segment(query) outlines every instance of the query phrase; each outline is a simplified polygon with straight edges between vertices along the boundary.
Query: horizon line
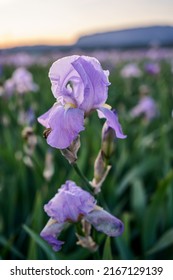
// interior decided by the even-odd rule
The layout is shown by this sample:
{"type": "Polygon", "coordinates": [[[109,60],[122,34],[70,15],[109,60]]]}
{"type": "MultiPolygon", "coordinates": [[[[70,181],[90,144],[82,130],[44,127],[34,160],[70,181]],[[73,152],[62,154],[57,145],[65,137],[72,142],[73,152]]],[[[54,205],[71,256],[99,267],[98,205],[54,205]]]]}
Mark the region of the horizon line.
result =
{"type": "Polygon", "coordinates": [[[77,34],[70,39],[48,39],[44,38],[36,39],[32,39],[30,38],[22,40],[11,40],[11,42],[1,43],[0,41],[0,50],[6,49],[10,49],[23,47],[42,46],[51,46],[68,47],[75,45],[79,38],[87,36],[94,35],[101,33],[107,33],[116,31],[120,31],[133,29],[140,28],[155,27],[168,26],[173,27],[173,23],[168,22],[160,23],[162,22],[158,23],[149,23],[147,24],[143,23],[130,25],[126,25],[119,27],[109,27],[111,28],[93,30],[77,34]]]}

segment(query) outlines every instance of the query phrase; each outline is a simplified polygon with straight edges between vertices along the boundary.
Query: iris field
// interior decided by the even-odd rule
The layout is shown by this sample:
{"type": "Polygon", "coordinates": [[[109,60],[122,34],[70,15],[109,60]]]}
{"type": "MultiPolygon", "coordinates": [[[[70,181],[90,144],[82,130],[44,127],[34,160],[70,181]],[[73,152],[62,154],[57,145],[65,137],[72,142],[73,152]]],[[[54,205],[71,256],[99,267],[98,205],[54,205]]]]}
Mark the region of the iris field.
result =
{"type": "MultiPolygon", "coordinates": [[[[3,64],[0,76],[0,129],[1,133],[0,140],[0,259],[55,259],[59,260],[96,259],[173,259],[173,115],[173,54],[171,57],[169,49],[169,56],[155,58],[155,62],[159,65],[160,71],[153,75],[145,70],[146,63],[151,62],[151,58],[140,56],[118,60],[120,61],[106,60],[106,54],[102,65],[103,69],[110,69],[110,82],[108,104],[117,110],[123,132],[127,135],[127,139],[117,139],[115,151],[111,158],[112,167],[102,187],[101,192],[98,197],[99,205],[118,218],[123,222],[125,228],[123,234],[118,237],[111,238],[102,233],[92,229],[92,237],[98,246],[97,250],[93,252],[76,244],[76,225],[71,225],[61,233],[61,239],[65,242],[61,251],[56,253],[40,236],[41,231],[49,219],[43,209],[44,204],[48,202],[66,180],[74,180],[79,187],[84,183],[58,149],[50,148],[43,136],[44,128],[37,122],[37,118],[51,107],[55,101],[51,89],[48,73],[51,63],[40,64],[33,63],[27,67],[33,77],[34,82],[38,85],[38,91],[32,92],[7,94],[4,87],[5,81],[11,77],[17,65],[3,64]],[[141,85],[146,85],[149,89],[149,94],[156,103],[159,114],[149,121],[143,114],[133,118],[129,112],[139,103],[141,85]],[[136,63],[142,73],[137,77],[122,77],[121,69],[130,62],[136,63]]],[[[94,162],[100,148],[101,132],[104,120],[99,120],[95,111],[86,120],[86,130],[80,133],[81,143],[77,161],[78,165],[88,179],[92,181],[94,162]]]]}

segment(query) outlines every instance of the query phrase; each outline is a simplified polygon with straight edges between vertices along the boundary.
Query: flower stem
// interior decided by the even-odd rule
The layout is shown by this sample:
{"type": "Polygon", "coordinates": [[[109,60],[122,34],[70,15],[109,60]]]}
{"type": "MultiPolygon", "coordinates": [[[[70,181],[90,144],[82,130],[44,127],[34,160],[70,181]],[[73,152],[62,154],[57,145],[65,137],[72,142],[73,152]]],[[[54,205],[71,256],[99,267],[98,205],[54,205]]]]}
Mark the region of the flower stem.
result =
{"type": "Polygon", "coordinates": [[[93,189],[88,180],[81,171],[76,163],[73,163],[72,165],[74,169],[79,176],[83,181],[85,184],[87,190],[91,192],[93,192],[93,189]]]}

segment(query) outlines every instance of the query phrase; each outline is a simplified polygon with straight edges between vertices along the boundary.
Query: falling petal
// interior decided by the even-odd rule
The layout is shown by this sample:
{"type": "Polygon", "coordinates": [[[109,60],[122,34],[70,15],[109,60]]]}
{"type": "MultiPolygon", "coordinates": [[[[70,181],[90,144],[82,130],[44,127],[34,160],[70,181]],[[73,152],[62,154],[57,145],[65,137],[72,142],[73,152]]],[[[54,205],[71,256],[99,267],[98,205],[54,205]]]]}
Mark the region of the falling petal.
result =
{"type": "Polygon", "coordinates": [[[119,122],[117,113],[115,111],[111,111],[111,110],[104,107],[101,107],[97,110],[99,118],[106,118],[107,125],[113,129],[114,129],[115,133],[116,133],[116,137],[119,138],[123,139],[126,138],[126,135],[124,135],[120,124],[119,122]]]}
{"type": "Polygon", "coordinates": [[[96,205],[95,209],[85,216],[86,221],[87,221],[93,225],[96,229],[97,230],[102,232],[108,235],[109,236],[115,237],[120,235],[122,234],[124,230],[124,226],[122,222],[118,219],[101,208],[97,206],[96,205]]]}

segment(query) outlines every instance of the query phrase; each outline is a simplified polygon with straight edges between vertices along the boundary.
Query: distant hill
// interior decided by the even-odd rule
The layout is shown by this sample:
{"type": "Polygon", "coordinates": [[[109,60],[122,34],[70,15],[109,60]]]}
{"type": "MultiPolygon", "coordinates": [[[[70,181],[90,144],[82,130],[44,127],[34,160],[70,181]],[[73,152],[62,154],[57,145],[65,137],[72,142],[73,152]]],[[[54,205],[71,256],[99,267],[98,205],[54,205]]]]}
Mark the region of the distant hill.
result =
{"type": "Polygon", "coordinates": [[[5,53],[28,52],[29,53],[42,53],[58,51],[69,51],[77,49],[108,49],[113,48],[117,49],[122,48],[120,49],[127,48],[142,48],[148,47],[152,45],[167,46],[173,46],[173,26],[150,26],[148,27],[142,27],[127,29],[119,30],[115,31],[98,33],[80,37],[77,42],[73,45],[56,46],[54,45],[44,45],[26,46],[16,47],[8,49],[1,49],[0,52],[5,51],[5,53]]]}
{"type": "Polygon", "coordinates": [[[143,47],[147,47],[156,44],[160,46],[173,46],[173,26],[151,26],[147,27],[141,27],[137,28],[125,29],[121,30],[94,34],[80,37],[76,44],[80,48],[128,48],[143,47]]]}
{"type": "Polygon", "coordinates": [[[7,53],[5,54],[12,53],[16,53],[21,52],[33,54],[37,54],[50,52],[63,51],[67,51],[67,52],[71,50],[74,46],[72,45],[35,45],[29,46],[25,45],[27,46],[21,46],[11,47],[13,48],[0,49],[0,54],[3,53],[7,53]]]}

